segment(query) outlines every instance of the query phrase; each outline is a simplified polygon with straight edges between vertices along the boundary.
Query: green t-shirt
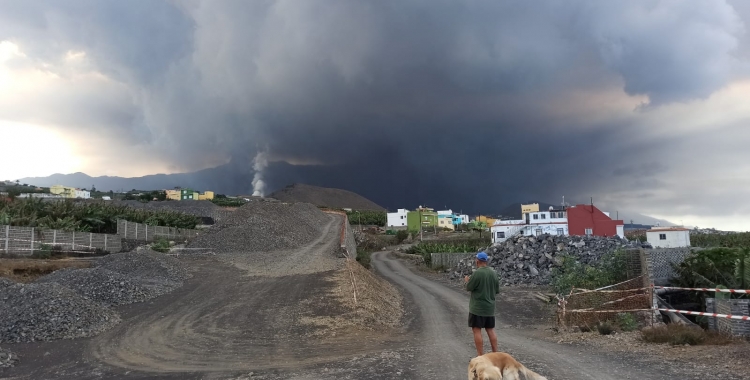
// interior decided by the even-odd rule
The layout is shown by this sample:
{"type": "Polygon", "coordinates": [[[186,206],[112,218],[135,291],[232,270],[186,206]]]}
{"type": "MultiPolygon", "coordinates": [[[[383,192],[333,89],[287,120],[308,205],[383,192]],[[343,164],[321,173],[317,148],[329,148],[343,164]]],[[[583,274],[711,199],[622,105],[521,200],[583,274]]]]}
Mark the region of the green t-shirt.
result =
{"type": "Polygon", "coordinates": [[[466,289],[471,292],[469,307],[469,312],[474,315],[487,317],[494,316],[495,302],[495,295],[499,293],[499,280],[498,276],[494,270],[488,267],[481,267],[474,272],[466,285],[466,289]]]}

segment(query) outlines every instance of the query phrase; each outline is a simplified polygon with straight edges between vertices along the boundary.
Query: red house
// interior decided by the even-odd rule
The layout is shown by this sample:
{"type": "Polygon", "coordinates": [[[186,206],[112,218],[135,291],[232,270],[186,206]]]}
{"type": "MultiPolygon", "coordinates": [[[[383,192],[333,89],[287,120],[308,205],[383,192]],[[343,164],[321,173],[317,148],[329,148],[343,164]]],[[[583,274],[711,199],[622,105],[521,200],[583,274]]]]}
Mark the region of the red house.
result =
{"type": "Polygon", "coordinates": [[[594,206],[581,204],[566,208],[568,223],[569,235],[584,235],[607,236],[613,236],[618,235],[624,238],[624,222],[621,220],[614,220],[594,206]]]}

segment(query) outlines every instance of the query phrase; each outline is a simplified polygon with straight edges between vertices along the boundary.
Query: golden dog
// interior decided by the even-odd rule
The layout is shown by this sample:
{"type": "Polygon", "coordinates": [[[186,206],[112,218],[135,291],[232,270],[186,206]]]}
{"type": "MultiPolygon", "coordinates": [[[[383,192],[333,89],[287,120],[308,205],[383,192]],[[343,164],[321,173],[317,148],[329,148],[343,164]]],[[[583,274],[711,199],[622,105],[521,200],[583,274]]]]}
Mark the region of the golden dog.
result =
{"type": "Polygon", "coordinates": [[[468,369],[468,380],[547,380],[547,378],[536,373],[528,369],[517,361],[509,354],[501,352],[495,352],[479,356],[470,361],[468,369]]]}

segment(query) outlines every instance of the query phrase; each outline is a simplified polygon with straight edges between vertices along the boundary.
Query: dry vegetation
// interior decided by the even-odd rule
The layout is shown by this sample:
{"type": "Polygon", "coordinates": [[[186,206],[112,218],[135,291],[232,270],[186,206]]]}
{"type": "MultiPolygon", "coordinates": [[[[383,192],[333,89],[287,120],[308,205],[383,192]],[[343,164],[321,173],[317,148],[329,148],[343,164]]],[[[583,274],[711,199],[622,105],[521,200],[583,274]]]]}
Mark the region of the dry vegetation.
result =
{"type": "Polygon", "coordinates": [[[0,277],[4,277],[16,282],[26,283],[31,282],[40,277],[53,272],[59,269],[68,268],[86,268],[90,267],[91,263],[85,260],[68,259],[52,260],[22,259],[0,259],[0,277]]]}
{"type": "Polygon", "coordinates": [[[699,327],[677,324],[668,324],[645,329],[641,330],[641,338],[644,342],[655,343],[668,343],[672,345],[722,345],[731,344],[737,340],[729,336],[715,331],[706,331],[699,327]]]}

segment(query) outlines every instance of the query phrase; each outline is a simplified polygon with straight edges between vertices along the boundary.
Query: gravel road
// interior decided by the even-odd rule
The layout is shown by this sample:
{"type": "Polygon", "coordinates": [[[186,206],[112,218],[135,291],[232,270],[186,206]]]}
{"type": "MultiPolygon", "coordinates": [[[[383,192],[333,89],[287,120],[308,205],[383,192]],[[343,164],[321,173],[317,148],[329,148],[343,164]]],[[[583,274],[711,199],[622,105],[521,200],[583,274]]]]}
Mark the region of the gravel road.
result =
{"type": "MultiPolygon", "coordinates": [[[[456,290],[418,275],[405,266],[402,261],[388,257],[387,252],[379,252],[372,255],[372,262],[378,273],[396,284],[411,295],[421,315],[419,341],[419,356],[421,371],[418,379],[453,379],[464,378],[469,359],[475,355],[470,331],[466,324],[468,309],[468,293],[463,294],[456,290]]],[[[633,367],[632,362],[597,353],[590,349],[555,344],[537,339],[522,330],[513,329],[511,321],[505,320],[498,309],[498,344],[501,351],[509,352],[523,364],[552,380],[620,380],[624,379],[661,380],[668,375],[659,368],[633,367]]],[[[485,335],[485,351],[488,351],[488,343],[485,335]]]]}

